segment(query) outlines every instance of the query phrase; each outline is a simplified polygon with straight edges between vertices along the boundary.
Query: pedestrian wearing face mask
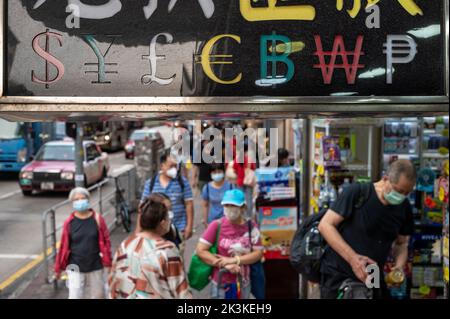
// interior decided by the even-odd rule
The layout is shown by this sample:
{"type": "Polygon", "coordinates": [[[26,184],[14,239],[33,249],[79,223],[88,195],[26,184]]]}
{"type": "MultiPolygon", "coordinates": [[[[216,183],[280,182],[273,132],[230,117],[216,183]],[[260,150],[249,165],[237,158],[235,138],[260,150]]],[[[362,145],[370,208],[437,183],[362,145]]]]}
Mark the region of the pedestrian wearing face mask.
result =
{"type": "Polygon", "coordinates": [[[171,226],[168,207],[164,197],[157,194],[153,194],[143,200],[139,217],[140,231],[132,235],[122,242],[115,254],[109,279],[110,293],[109,298],[114,299],[186,299],[192,297],[185,274],[182,259],[178,249],[173,242],[164,239],[165,235],[170,232],[171,226]]]}
{"type": "Polygon", "coordinates": [[[55,269],[56,278],[59,278],[62,271],[66,271],[68,277],[69,299],[100,299],[104,298],[105,277],[104,274],[105,267],[108,272],[112,262],[111,253],[111,245],[109,232],[105,221],[101,215],[96,213],[90,206],[89,199],[90,195],[88,189],[77,187],[70,192],[69,199],[72,203],[73,207],[73,212],[70,216],[64,223],[61,238],[60,247],[56,256],[55,269]]]}
{"type": "Polygon", "coordinates": [[[172,205],[173,217],[172,221],[180,233],[182,241],[180,248],[181,254],[183,255],[185,241],[192,237],[193,231],[194,214],[193,197],[192,191],[189,183],[187,179],[179,173],[177,161],[175,159],[169,152],[165,152],[160,159],[160,172],[155,176],[150,178],[145,184],[143,193],[141,199],[141,203],[149,196],[154,193],[163,193],[169,197],[172,205]]]}
{"type": "MultiPolygon", "coordinates": [[[[322,259],[321,268],[322,277],[321,282],[321,297],[325,299],[337,299],[339,288],[343,282],[349,279],[359,282],[365,283],[368,276],[367,265],[376,264],[382,274],[384,265],[392,248],[395,259],[395,270],[403,271],[408,258],[408,247],[409,239],[413,232],[414,225],[411,205],[407,197],[413,190],[416,180],[416,172],[413,164],[407,160],[398,160],[391,164],[386,175],[378,182],[367,185],[368,195],[363,204],[354,206],[360,195],[358,189],[362,189],[360,185],[353,185],[345,189],[334,204],[323,217],[319,225],[319,229],[331,249],[326,249],[322,259]]],[[[374,298],[388,298],[386,285],[381,274],[380,283],[381,289],[374,289],[374,298]]]]}
{"type": "MultiPolygon", "coordinates": [[[[169,197],[165,194],[163,193],[154,193],[150,196],[154,195],[155,198],[158,198],[163,202],[166,207],[168,211],[169,218],[171,222],[171,226],[169,232],[163,236],[163,238],[174,243],[177,247],[178,248],[180,248],[181,242],[182,242],[180,234],[176,227],[173,223],[173,218],[174,214],[173,214],[171,201],[169,197]]],[[[142,209],[144,203],[142,202],[138,208],[138,221],[140,220],[142,209]]],[[[140,233],[142,230],[142,228],[139,222],[138,222],[135,233],[140,233]]]]}
{"type": "Polygon", "coordinates": [[[225,180],[225,171],[224,164],[215,163],[211,165],[211,176],[212,182],[210,182],[204,186],[202,191],[203,207],[203,215],[202,221],[205,228],[213,221],[221,218],[224,216],[223,211],[223,207],[221,203],[225,192],[233,188],[232,184],[225,180]]]}
{"type": "Polygon", "coordinates": [[[214,267],[212,277],[211,298],[217,298],[221,299],[234,298],[240,295],[240,299],[249,299],[251,289],[250,274],[250,265],[254,264],[261,260],[263,256],[263,248],[260,233],[255,223],[244,218],[246,209],[245,204],[246,200],[243,191],[236,189],[225,191],[222,203],[224,210],[224,215],[221,219],[215,220],[211,223],[203,234],[197,246],[197,255],[204,262],[214,267]],[[218,238],[218,251],[217,255],[210,254],[209,248],[216,242],[218,238]],[[226,271],[219,281],[219,273],[221,269],[226,271]],[[249,228],[249,221],[251,225],[249,228]]]}

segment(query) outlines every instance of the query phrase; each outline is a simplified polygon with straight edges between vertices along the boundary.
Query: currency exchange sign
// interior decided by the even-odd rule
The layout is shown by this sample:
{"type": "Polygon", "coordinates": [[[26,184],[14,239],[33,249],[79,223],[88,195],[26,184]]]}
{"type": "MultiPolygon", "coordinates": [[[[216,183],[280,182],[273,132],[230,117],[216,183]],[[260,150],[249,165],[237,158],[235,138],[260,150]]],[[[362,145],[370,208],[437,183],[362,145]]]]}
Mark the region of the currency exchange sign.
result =
{"type": "Polygon", "coordinates": [[[445,63],[444,0],[325,0],[172,0],[168,1],[92,0],[11,0],[7,2],[7,43],[6,96],[128,96],[132,97],[179,96],[209,97],[220,96],[445,96],[445,63]]]}

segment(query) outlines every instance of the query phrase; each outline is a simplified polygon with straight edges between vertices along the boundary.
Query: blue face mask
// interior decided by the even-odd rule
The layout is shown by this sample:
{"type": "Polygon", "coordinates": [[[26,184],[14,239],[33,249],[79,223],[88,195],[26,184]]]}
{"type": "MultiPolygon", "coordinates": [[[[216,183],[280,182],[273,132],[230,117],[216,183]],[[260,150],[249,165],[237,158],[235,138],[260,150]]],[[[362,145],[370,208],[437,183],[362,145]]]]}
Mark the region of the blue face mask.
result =
{"type": "Polygon", "coordinates": [[[73,208],[75,211],[82,212],[86,211],[90,209],[90,205],[88,200],[86,199],[80,199],[82,200],[77,200],[73,202],[73,208]]]}
{"type": "Polygon", "coordinates": [[[224,178],[224,173],[218,173],[214,174],[211,174],[211,177],[213,181],[217,182],[221,182],[224,178]]]}

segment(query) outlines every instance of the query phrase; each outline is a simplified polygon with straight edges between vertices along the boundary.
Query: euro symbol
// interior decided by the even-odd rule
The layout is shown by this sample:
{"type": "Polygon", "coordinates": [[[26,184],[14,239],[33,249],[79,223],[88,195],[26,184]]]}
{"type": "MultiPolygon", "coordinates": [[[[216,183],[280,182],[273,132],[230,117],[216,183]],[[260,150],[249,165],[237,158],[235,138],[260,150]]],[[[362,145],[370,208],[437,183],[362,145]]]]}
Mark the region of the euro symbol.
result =
{"type": "Polygon", "coordinates": [[[41,57],[45,60],[45,80],[42,80],[37,77],[34,70],[32,70],[32,81],[36,83],[45,84],[47,90],[50,84],[53,84],[61,80],[65,72],[64,64],[51,54],[50,53],[50,38],[52,37],[56,39],[62,48],[62,35],[54,32],[50,32],[48,28],[47,31],[39,34],[33,39],[32,44],[33,50],[41,57]],[[50,79],[50,63],[56,68],[56,76],[52,79],[50,79]],[[40,45],[40,40],[45,37],[45,50],[40,45]]]}
{"type": "Polygon", "coordinates": [[[200,62],[205,73],[209,78],[215,82],[222,84],[234,84],[240,82],[242,78],[242,73],[239,73],[234,79],[229,81],[221,79],[217,77],[212,69],[211,64],[223,64],[221,65],[230,64],[234,63],[231,61],[211,61],[212,58],[222,58],[224,59],[233,57],[233,55],[225,54],[220,54],[212,55],[213,46],[220,40],[224,38],[230,38],[234,40],[240,44],[242,39],[236,35],[227,34],[223,34],[214,37],[206,43],[202,51],[201,56],[201,60],[200,62]]]}

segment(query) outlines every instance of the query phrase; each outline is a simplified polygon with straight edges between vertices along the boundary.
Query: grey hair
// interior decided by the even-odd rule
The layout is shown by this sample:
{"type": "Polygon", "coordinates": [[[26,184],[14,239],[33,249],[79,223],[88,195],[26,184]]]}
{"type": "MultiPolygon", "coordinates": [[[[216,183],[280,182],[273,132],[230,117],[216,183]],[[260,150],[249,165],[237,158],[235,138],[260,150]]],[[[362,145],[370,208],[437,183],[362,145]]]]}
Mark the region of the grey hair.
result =
{"type": "Polygon", "coordinates": [[[394,183],[398,183],[402,175],[406,177],[409,181],[415,182],[417,177],[416,169],[415,168],[413,164],[410,160],[402,159],[398,160],[397,160],[390,165],[387,174],[389,176],[389,180],[394,183]]]}
{"type": "Polygon", "coordinates": [[[77,187],[73,189],[72,189],[69,195],[69,200],[72,202],[76,194],[80,194],[85,195],[88,200],[90,198],[90,194],[88,190],[85,188],[81,187],[77,187]]]}

